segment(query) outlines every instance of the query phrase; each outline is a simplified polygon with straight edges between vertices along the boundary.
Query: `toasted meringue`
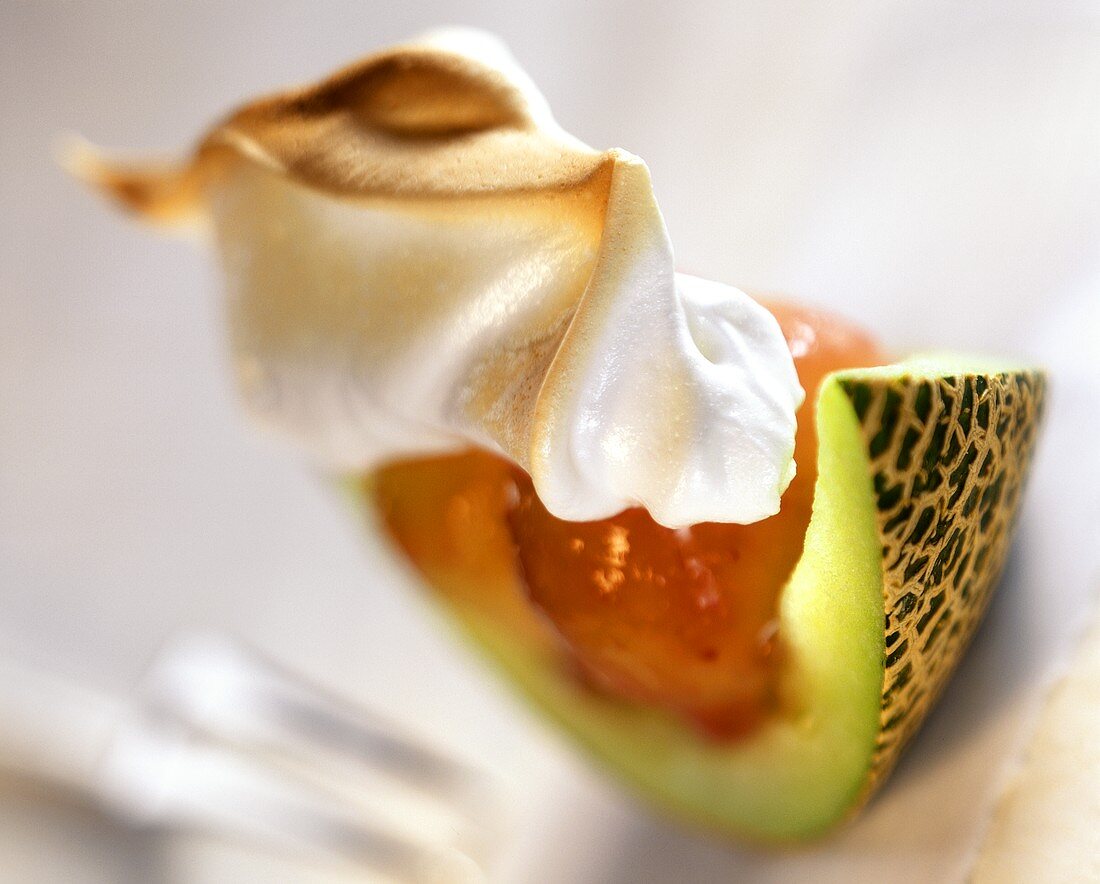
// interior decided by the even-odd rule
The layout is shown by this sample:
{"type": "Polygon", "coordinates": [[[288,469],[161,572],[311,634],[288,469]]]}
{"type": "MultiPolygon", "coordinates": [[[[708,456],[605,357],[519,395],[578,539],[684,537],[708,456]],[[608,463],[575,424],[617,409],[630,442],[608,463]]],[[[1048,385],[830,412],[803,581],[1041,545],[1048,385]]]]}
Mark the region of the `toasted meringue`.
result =
{"type": "Polygon", "coordinates": [[[671,245],[644,162],[623,150],[594,151],[559,128],[541,96],[498,41],[479,32],[447,31],[376,54],[318,84],[250,103],[212,129],[187,164],[153,169],[114,166],[86,151],[72,156],[73,171],[149,219],[165,222],[195,221],[213,228],[224,264],[234,363],[243,401],[258,421],[288,433],[330,469],[361,470],[392,459],[480,446],[504,454],[529,472],[549,511],[570,521],[604,518],[632,505],[644,505],[658,522],[675,528],[704,521],[751,522],[775,513],[794,472],[795,413],[804,396],[778,324],[766,310],[735,288],[675,273],[671,245]]]}

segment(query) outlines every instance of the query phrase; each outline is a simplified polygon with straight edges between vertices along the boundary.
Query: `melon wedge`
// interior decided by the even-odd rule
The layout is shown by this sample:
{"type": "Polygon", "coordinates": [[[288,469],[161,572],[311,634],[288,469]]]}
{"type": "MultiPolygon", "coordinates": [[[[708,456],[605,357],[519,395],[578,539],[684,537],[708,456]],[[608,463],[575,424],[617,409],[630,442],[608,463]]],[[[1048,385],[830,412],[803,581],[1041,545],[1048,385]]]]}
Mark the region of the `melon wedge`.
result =
{"type": "MultiPolygon", "coordinates": [[[[818,837],[856,811],[884,780],[946,683],[982,617],[1003,566],[1042,411],[1044,380],[1040,371],[937,354],[888,366],[834,373],[821,386],[817,411],[818,479],[803,555],[780,597],[780,631],[789,657],[781,680],[792,707],[740,741],[708,741],[671,714],[606,697],[582,686],[562,665],[560,652],[524,599],[518,576],[509,565],[477,574],[421,563],[421,576],[468,637],[531,704],[617,776],[671,815],[754,842],[790,842],[818,837]]],[[[356,501],[376,529],[375,493],[383,476],[352,484],[356,501]]]]}

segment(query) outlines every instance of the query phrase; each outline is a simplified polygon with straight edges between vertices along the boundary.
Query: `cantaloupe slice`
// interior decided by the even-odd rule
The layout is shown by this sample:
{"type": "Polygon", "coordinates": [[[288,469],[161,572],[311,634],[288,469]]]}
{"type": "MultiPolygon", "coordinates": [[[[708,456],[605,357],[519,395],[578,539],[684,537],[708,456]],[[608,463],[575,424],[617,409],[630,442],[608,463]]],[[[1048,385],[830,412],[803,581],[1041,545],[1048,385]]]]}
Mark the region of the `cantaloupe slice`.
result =
{"type": "MultiPolygon", "coordinates": [[[[890,366],[835,373],[822,385],[817,411],[818,479],[803,555],[780,599],[780,629],[788,655],[781,686],[792,707],[746,738],[732,742],[709,741],[672,714],[606,697],[585,687],[562,666],[560,652],[526,602],[509,555],[491,549],[508,543],[508,537],[486,536],[483,561],[500,565],[474,571],[421,560],[418,565],[434,593],[491,661],[535,706],[616,774],[671,814],[754,841],[781,842],[816,837],[858,809],[884,780],[944,686],[983,615],[1004,562],[1042,408],[1044,381],[1037,371],[943,355],[925,357],[890,366]]],[[[384,473],[353,489],[373,522],[377,483],[390,481],[384,473]]],[[[413,495],[413,518],[447,518],[432,509],[432,494],[413,495]]],[[[425,475],[424,491],[442,477],[425,475]]]]}
{"type": "MultiPolygon", "coordinates": [[[[943,356],[833,375],[818,394],[819,478],[803,556],[780,598],[780,632],[788,655],[781,687],[791,709],[740,741],[709,742],[668,714],[599,696],[565,673],[558,650],[523,597],[506,553],[486,572],[426,567],[425,576],[473,638],[531,700],[617,773],[674,813],[751,838],[788,841],[818,835],[861,804],[887,774],[944,684],[979,621],[1003,563],[1041,409],[1043,381],[1037,372],[943,356]]],[[[499,253],[494,232],[519,224],[536,201],[540,209],[524,241],[554,240],[566,218],[578,231],[562,254],[588,254],[599,247],[617,152],[593,152],[557,128],[542,100],[500,46],[462,33],[380,53],[316,85],[249,103],[211,130],[188,162],[159,168],[117,166],[84,149],[68,155],[69,169],[106,195],[151,221],[215,225],[222,236],[229,277],[258,260],[262,271],[230,296],[237,373],[247,400],[262,417],[272,402],[295,402],[287,429],[310,428],[320,389],[344,405],[342,384],[296,384],[317,374],[344,380],[366,340],[414,327],[416,313],[388,325],[370,322],[403,298],[382,299],[371,314],[357,296],[380,278],[387,288],[426,256],[450,266],[432,252],[430,226],[418,228],[422,251],[384,245],[378,275],[359,273],[357,247],[398,221],[377,209],[401,204],[409,217],[446,217],[461,205],[493,208],[474,229],[491,231],[484,251],[460,248],[466,270],[499,253]],[[337,220],[348,241],[316,230],[337,220]],[[263,229],[252,236],[241,217],[263,229]]],[[[395,292],[449,291],[449,276],[395,292]]],[[[356,487],[368,513],[371,489],[356,487]]],[[[508,537],[483,540],[508,546],[508,537]]]]}

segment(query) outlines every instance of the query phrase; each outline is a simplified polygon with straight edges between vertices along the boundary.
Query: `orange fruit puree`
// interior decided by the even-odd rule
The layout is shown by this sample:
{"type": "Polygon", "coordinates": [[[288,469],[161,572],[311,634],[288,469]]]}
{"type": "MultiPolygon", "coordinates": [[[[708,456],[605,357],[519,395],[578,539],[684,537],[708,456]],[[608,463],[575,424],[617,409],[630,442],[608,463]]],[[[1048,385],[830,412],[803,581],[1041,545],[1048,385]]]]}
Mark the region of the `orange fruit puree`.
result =
{"type": "MultiPolygon", "coordinates": [[[[776,619],[779,594],[800,556],[811,511],[816,470],[814,405],[821,380],[832,370],[879,364],[883,357],[873,340],[853,324],[822,311],[776,303],[768,305],[783,329],[807,398],[799,413],[795,456],[798,472],[784,496],[779,514],[751,525],[707,523],[673,530],[655,523],[644,509],[633,508],[602,521],[579,523],[558,520],[544,508],[526,474],[501,459],[479,452],[403,463],[381,470],[374,490],[389,531],[430,581],[440,568],[466,570],[498,598],[485,600],[499,613],[528,603],[536,608],[582,679],[595,689],[621,698],[673,710],[717,739],[746,734],[780,705],[776,674],[784,656],[776,619]],[[514,570],[518,567],[527,599],[501,598],[502,593],[517,595],[514,570]]],[[[465,592],[477,592],[478,581],[468,580],[465,592]]]]}

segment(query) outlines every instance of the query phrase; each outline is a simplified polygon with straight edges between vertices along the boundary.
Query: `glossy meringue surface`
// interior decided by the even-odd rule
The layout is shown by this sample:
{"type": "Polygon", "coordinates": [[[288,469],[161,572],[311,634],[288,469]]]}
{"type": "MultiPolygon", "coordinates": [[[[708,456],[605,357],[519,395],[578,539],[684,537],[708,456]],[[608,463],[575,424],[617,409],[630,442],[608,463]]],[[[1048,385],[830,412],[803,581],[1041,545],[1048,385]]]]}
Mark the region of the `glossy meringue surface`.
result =
{"type": "Polygon", "coordinates": [[[660,523],[674,528],[705,521],[748,523],[775,513],[794,472],[795,412],[804,397],[778,324],[769,312],[735,288],[674,272],[672,248],[645,163],[623,150],[595,151],[559,129],[542,98],[499,43],[480,33],[444,32],[373,56],[317,85],[250,103],[213,129],[187,164],[177,168],[121,170],[85,155],[76,169],[138,212],[161,221],[195,220],[213,230],[225,272],[235,373],[247,408],[261,423],[288,434],[329,469],[363,470],[394,459],[480,447],[503,454],[528,471],[548,511],[569,521],[599,519],[640,504],[660,523]]]}

